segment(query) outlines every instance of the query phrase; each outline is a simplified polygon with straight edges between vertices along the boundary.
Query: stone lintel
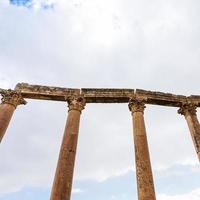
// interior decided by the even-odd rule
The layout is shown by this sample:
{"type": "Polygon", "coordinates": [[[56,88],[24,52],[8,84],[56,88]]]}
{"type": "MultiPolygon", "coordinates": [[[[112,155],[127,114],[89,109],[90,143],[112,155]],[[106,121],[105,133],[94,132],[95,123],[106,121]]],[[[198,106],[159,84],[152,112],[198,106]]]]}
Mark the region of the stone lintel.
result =
{"type": "Polygon", "coordinates": [[[81,93],[85,98],[87,103],[125,103],[129,102],[129,100],[133,95],[134,97],[134,89],[119,89],[111,88],[107,89],[101,88],[83,88],[81,89],[81,93]]]}
{"type": "Polygon", "coordinates": [[[55,87],[36,85],[30,85],[26,83],[18,83],[15,88],[15,90],[20,91],[23,97],[26,98],[43,100],[47,100],[62,101],[66,101],[66,97],[68,96],[79,95],[80,93],[80,89],[65,88],[59,87],[55,87]]]}
{"type": "Polygon", "coordinates": [[[137,88],[135,94],[136,98],[143,99],[146,103],[147,104],[159,105],[164,106],[178,107],[187,102],[187,97],[182,95],[175,95],[170,93],[166,93],[153,91],[149,91],[138,89],[137,88]]]}
{"type": "Polygon", "coordinates": [[[198,107],[200,107],[200,96],[198,95],[192,95],[187,98],[189,103],[196,105],[198,107]]]}

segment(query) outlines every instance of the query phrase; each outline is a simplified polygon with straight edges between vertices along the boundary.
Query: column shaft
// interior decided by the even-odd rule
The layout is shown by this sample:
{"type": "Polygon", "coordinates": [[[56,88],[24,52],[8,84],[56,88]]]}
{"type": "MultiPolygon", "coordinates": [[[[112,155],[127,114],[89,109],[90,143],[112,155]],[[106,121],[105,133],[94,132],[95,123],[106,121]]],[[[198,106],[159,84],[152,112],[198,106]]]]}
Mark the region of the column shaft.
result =
{"type": "Polygon", "coordinates": [[[5,91],[0,94],[3,96],[2,99],[2,103],[0,105],[0,142],[2,141],[3,137],[4,136],[7,129],[10,121],[14,112],[16,107],[21,104],[26,104],[26,102],[22,97],[20,93],[15,91],[9,90],[5,91]]]}
{"type": "Polygon", "coordinates": [[[184,115],[185,118],[187,122],[190,132],[193,142],[195,149],[196,150],[199,161],[200,161],[200,126],[196,113],[196,106],[191,104],[186,104],[188,105],[183,105],[178,111],[178,113],[184,115]]]}
{"type": "Polygon", "coordinates": [[[69,103],[70,110],[69,111],[65,129],[63,139],[61,146],[56,172],[52,189],[51,196],[50,200],[70,200],[71,193],[73,180],[73,176],[75,160],[77,146],[79,127],[81,111],[82,110],[84,105],[83,100],[80,100],[83,102],[77,102],[76,98],[73,102],[71,100],[69,103]]]}
{"type": "Polygon", "coordinates": [[[148,145],[146,133],[145,123],[144,120],[143,111],[145,107],[143,103],[138,101],[134,100],[130,102],[129,107],[132,112],[133,128],[134,135],[135,153],[136,168],[137,184],[138,196],[138,200],[156,200],[153,178],[150,159],[148,145]]]}
{"type": "Polygon", "coordinates": [[[1,142],[4,135],[6,131],[10,121],[14,112],[15,108],[15,107],[9,104],[0,104],[0,142],[1,142]]]}

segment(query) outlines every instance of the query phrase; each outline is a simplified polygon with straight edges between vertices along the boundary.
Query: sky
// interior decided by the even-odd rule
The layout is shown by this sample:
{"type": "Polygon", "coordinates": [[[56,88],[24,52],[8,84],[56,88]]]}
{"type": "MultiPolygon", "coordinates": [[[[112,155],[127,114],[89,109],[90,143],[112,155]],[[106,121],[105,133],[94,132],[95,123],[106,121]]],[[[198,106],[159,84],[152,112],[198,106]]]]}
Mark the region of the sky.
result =
{"type": "MultiPolygon", "coordinates": [[[[17,83],[22,82],[53,86],[75,88],[128,88],[167,92],[184,95],[199,94],[200,54],[200,26],[199,19],[200,1],[194,0],[104,0],[0,0],[0,88],[14,88],[17,83]]],[[[120,200],[137,199],[133,139],[131,115],[127,104],[87,104],[81,116],[81,120],[72,194],[72,200],[120,200]]],[[[63,102],[40,101],[27,99],[28,104],[17,108],[4,138],[0,146],[0,200],[45,200],[49,199],[64,128],[67,116],[67,104],[63,102]]],[[[183,116],[177,114],[177,108],[147,105],[144,114],[155,185],[157,200],[200,200],[200,170],[198,161],[186,122],[183,116]]]]}

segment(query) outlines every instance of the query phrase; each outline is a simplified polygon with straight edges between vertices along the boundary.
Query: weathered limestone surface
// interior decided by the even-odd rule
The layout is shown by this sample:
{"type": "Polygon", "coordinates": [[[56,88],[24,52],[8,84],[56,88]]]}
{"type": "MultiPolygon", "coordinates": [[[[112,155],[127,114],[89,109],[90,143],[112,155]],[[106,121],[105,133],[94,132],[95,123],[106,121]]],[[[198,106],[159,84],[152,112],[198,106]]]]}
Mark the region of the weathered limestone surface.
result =
{"type": "Polygon", "coordinates": [[[152,104],[166,106],[179,107],[181,104],[186,102],[187,101],[187,97],[182,95],[175,95],[170,93],[166,93],[153,91],[149,91],[138,89],[137,89],[135,94],[137,98],[145,100],[146,104],[152,104]]]}
{"type": "Polygon", "coordinates": [[[108,89],[98,88],[100,89],[94,88],[82,88],[81,91],[81,93],[85,98],[88,104],[89,103],[125,103],[129,101],[130,97],[132,97],[134,94],[134,89],[111,89],[113,88],[108,89]]]}
{"type": "Polygon", "coordinates": [[[61,101],[65,101],[66,96],[75,95],[81,95],[85,97],[87,103],[128,103],[130,98],[134,96],[139,98],[145,100],[146,104],[149,104],[165,106],[179,107],[183,104],[188,102],[195,103],[195,105],[200,106],[200,96],[192,95],[188,97],[183,95],[178,95],[167,93],[137,89],[126,89],[104,88],[84,88],[80,89],[74,88],[67,88],[55,87],[36,85],[30,85],[26,83],[18,83],[15,88],[15,90],[20,91],[23,97],[26,98],[46,100],[61,101]]]}
{"type": "Polygon", "coordinates": [[[191,103],[197,106],[198,107],[200,107],[200,96],[198,95],[192,95],[188,97],[187,98],[188,103],[191,103]]]}
{"type": "Polygon", "coordinates": [[[145,107],[144,102],[134,98],[132,99],[131,99],[129,104],[129,108],[132,113],[133,125],[134,138],[135,152],[136,170],[137,180],[138,200],[156,200],[153,178],[151,166],[147,140],[146,131],[143,113],[145,107]]]}
{"type": "Polygon", "coordinates": [[[20,91],[24,98],[36,99],[45,100],[64,101],[66,101],[66,97],[68,96],[75,95],[79,95],[80,93],[80,89],[64,88],[59,87],[55,87],[36,85],[30,85],[26,83],[18,83],[15,88],[15,90],[20,91]]]}
{"type": "Polygon", "coordinates": [[[73,96],[68,98],[67,98],[69,110],[67,121],[65,129],[59,157],[55,176],[51,194],[51,200],[70,200],[72,186],[73,180],[73,175],[75,159],[77,146],[79,127],[81,111],[83,110],[85,105],[85,101],[84,98],[80,97],[73,96]]]}
{"type": "Polygon", "coordinates": [[[15,91],[9,90],[2,90],[1,92],[2,98],[2,102],[0,105],[0,142],[1,142],[4,135],[6,131],[10,121],[14,112],[14,111],[18,105],[22,104],[26,104],[25,100],[22,98],[21,94],[15,91]]]}
{"type": "Polygon", "coordinates": [[[194,146],[198,156],[199,162],[200,160],[200,125],[197,117],[196,110],[197,106],[193,104],[189,103],[191,104],[183,104],[178,111],[178,113],[184,115],[188,125],[190,131],[194,146]]]}

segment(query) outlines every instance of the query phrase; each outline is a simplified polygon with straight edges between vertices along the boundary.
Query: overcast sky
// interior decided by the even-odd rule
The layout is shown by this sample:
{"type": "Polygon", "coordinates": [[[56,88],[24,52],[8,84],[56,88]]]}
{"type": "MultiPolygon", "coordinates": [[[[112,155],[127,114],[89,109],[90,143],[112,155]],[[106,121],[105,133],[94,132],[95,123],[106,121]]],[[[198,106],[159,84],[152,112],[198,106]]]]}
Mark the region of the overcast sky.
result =
{"type": "MultiPolygon", "coordinates": [[[[199,0],[86,0],[0,0],[0,88],[13,88],[19,82],[44,85],[76,88],[87,87],[134,88],[160,91],[186,95],[199,94],[200,54],[200,4],[199,0]]],[[[74,178],[72,200],[122,200],[137,199],[131,115],[126,104],[105,105],[101,104],[88,104],[82,113],[81,118],[80,131],[74,178]]],[[[0,146],[0,200],[48,200],[54,176],[60,146],[67,115],[67,104],[63,102],[28,100],[28,104],[17,108],[6,134],[0,146]]],[[[200,170],[198,161],[186,122],[183,116],[177,114],[177,109],[148,105],[145,111],[145,118],[156,191],[158,200],[200,200],[200,170]]]]}

